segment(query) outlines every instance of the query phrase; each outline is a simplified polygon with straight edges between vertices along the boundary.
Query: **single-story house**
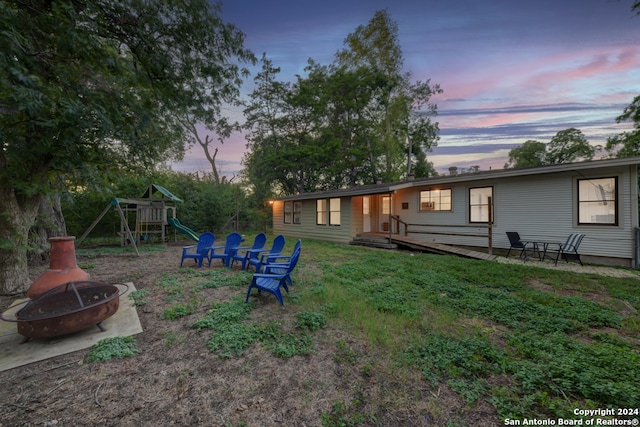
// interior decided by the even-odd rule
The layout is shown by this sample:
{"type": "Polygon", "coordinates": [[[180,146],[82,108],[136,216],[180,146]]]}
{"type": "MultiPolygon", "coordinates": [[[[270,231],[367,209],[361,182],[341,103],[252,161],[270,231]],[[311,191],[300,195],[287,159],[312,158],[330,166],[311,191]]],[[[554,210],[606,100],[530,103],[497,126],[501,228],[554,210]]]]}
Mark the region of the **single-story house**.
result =
{"type": "Polygon", "coordinates": [[[273,232],[286,236],[349,243],[357,236],[368,233],[400,234],[428,242],[476,248],[480,250],[508,249],[510,244],[505,232],[516,230],[524,241],[565,241],[570,233],[585,233],[579,251],[584,261],[602,264],[637,267],[639,262],[638,168],[640,157],[628,157],[526,168],[493,170],[449,175],[391,183],[357,186],[352,188],[286,196],[273,201],[273,232]]]}

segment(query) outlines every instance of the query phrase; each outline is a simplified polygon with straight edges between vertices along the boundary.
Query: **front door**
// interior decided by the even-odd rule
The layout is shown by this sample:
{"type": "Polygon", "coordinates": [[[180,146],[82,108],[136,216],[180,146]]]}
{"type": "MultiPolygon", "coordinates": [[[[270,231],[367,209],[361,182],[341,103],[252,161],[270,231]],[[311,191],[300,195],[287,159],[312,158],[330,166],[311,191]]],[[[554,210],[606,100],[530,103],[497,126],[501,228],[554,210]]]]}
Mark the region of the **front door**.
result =
{"type": "Polygon", "coordinates": [[[380,216],[381,224],[381,231],[385,232],[390,231],[391,224],[390,223],[391,205],[391,196],[381,196],[380,216]]]}
{"type": "Polygon", "coordinates": [[[371,201],[369,196],[364,196],[363,199],[363,232],[371,232],[371,204],[370,206],[371,201]]]}

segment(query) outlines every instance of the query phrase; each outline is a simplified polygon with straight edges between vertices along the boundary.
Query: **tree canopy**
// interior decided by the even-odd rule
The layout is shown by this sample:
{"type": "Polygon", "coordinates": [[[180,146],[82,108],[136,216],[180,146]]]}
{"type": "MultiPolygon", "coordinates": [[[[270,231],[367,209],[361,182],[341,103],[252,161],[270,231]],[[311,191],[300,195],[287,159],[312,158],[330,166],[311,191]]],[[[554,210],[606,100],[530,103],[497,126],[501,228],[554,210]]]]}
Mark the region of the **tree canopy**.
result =
{"type": "Polygon", "coordinates": [[[544,165],[546,160],[546,144],[542,142],[534,140],[528,140],[520,146],[509,151],[509,161],[505,166],[505,168],[510,167],[518,168],[525,167],[532,167],[544,165]]]}
{"type": "Polygon", "coordinates": [[[403,58],[397,35],[397,26],[384,11],[379,11],[366,26],[360,26],[345,39],[345,48],[337,53],[334,63],[323,65],[310,59],[304,76],[297,76],[293,83],[285,83],[277,80],[279,69],[264,55],[262,71],[254,78],[255,86],[245,109],[248,149],[244,162],[246,175],[252,183],[270,183],[259,191],[280,195],[347,187],[374,182],[378,179],[394,181],[411,172],[417,176],[426,176],[433,172],[424,155],[438,142],[438,124],[431,119],[436,115],[436,106],[430,102],[431,96],[441,92],[439,86],[424,82],[412,82],[410,73],[402,73],[403,58]]]}
{"type": "Polygon", "coordinates": [[[169,0],[158,2],[143,0],[108,0],[56,2],[0,0],[0,138],[2,142],[0,158],[0,280],[6,293],[16,291],[26,285],[27,279],[24,253],[28,231],[33,223],[41,196],[51,190],[51,182],[62,177],[85,183],[98,170],[101,174],[151,165],[163,160],[182,157],[189,133],[183,123],[185,118],[213,127],[218,123],[221,106],[236,99],[245,70],[238,64],[253,60],[253,55],[243,47],[244,34],[232,25],[224,23],[219,16],[220,5],[213,6],[205,0],[169,0]]]}
{"type": "Polygon", "coordinates": [[[548,144],[533,140],[529,140],[509,152],[509,162],[505,164],[505,168],[512,167],[526,167],[568,163],[585,160],[591,160],[597,151],[603,147],[597,146],[592,146],[581,131],[575,128],[569,128],[560,131],[554,136],[548,144]]]}
{"type": "Polygon", "coordinates": [[[629,121],[633,122],[633,129],[618,135],[612,137],[608,139],[606,146],[607,151],[613,153],[618,157],[627,157],[640,155],[640,96],[636,96],[630,105],[626,107],[621,115],[616,118],[617,123],[625,122],[629,121]]]}

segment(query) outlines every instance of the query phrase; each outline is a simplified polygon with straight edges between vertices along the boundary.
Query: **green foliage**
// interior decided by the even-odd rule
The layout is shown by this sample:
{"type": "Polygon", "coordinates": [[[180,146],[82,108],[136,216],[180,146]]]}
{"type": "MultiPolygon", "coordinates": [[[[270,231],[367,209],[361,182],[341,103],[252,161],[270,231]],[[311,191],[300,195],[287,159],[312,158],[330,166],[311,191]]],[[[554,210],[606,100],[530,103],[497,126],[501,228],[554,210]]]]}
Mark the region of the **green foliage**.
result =
{"type": "Polygon", "coordinates": [[[229,323],[216,327],[216,331],[207,342],[207,346],[211,352],[218,352],[219,357],[224,358],[230,358],[235,355],[240,356],[244,350],[256,341],[256,326],[239,323],[229,323]]]}
{"type": "Polygon", "coordinates": [[[169,320],[175,320],[189,315],[195,312],[195,308],[192,305],[178,304],[174,306],[167,309],[163,311],[162,318],[169,320]]]}
{"type": "Polygon", "coordinates": [[[591,146],[581,131],[575,128],[570,128],[558,132],[551,140],[547,147],[547,151],[546,164],[559,164],[570,163],[578,161],[591,160],[595,154],[595,148],[591,146]]]}
{"type": "Polygon", "coordinates": [[[353,401],[351,406],[347,406],[344,401],[339,401],[334,404],[330,413],[321,413],[321,422],[324,427],[352,427],[360,424],[364,422],[365,418],[363,414],[356,410],[361,406],[361,402],[357,401],[353,401]]]}
{"type": "Polygon", "coordinates": [[[282,358],[289,358],[298,355],[305,355],[310,353],[314,347],[313,338],[305,333],[300,334],[294,333],[287,333],[283,332],[278,324],[274,322],[270,322],[256,330],[256,338],[270,351],[276,356],[282,358]]]}
{"type": "Polygon", "coordinates": [[[144,299],[148,294],[148,290],[146,289],[141,289],[129,293],[129,297],[133,302],[135,306],[142,306],[147,304],[147,303],[144,299]]]}
{"type": "Polygon", "coordinates": [[[126,337],[120,337],[108,338],[101,340],[91,348],[90,352],[86,359],[89,362],[101,362],[109,360],[112,358],[119,358],[130,357],[141,352],[142,351],[136,348],[136,342],[134,338],[130,336],[126,337]]]}
{"type": "MultiPolygon", "coordinates": [[[[625,108],[622,114],[616,118],[616,123],[629,122],[633,122],[633,129],[612,137],[608,138],[606,146],[607,151],[611,152],[617,157],[627,157],[640,155],[640,94],[633,99],[631,104],[625,108]]],[[[638,9],[639,2],[633,7],[638,9]]]]}
{"type": "Polygon", "coordinates": [[[357,353],[350,348],[345,341],[339,340],[336,345],[336,351],[333,358],[336,363],[340,363],[344,361],[351,365],[355,365],[357,358],[357,353]]]}
{"type": "Polygon", "coordinates": [[[250,305],[239,299],[233,301],[224,303],[222,302],[213,302],[210,309],[207,312],[205,316],[199,319],[190,326],[198,331],[205,329],[217,329],[229,325],[239,323],[247,319],[248,315],[252,308],[250,305]]]}
{"type": "MultiPolygon", "coordinates": [[[[0,195],[19,194],[18,198],[4,197],[0,202],[0,228],[3,239],[24,241],[40,203],[47,194],[58,192],[60,183],[79,189],[109,187],[110,178],[123,173],[154,169],[161,162],[181,158],[191,142],[186,123],[202,123],[209,129],[221,129],[221,106],[237,104],[242,78],[247,72],[241,64],[254,62],[254,55],[243,47],[244,33],[220,19],[221,5],[202,0],[166,1],[153,4],[134,0],[98,0],[89,2],[0,2],[0,124],[0,195]],[[4,220],[9,212],[13,221],[4,220]]],[[[23,251],[0,249],[0,283],[11,288],[22,286],[5,280],[9,265],[21,267],[19,281],[26,277],[26,257],[23,251]]],[[[104,208],[106,197],[91,210],[104,208]]]]}
{"type": "Polygon", "coordinates": [[[467,405],[471,405],[477,401],[482,397],[486,395],[489,385],[485,379],[481,378],[475,379],[451,379],[447,381],[447,385],[460,394],[464,399],[467,405]]]}
{"type": "Polygon", "coordinates": [[[183,291],[183,286],[179,280],[178,276],[173,274],[165,274],[156,282],[156,285],[163,289],[167,294],[172,295],[182,295],[183,291]]]}
{"type": "Polygon", "coordinates": [[[540,389],[558,394],[580,395],[584,398],[600,403],[605,406],[629,407],[640,401],[640,355],[630,350],[626,344],[603,342],[588,345],[580,343],[561,333],[541,335],[531,332],[519,332],[509,336],[509,343],[515,350],[521,360],[514,362],[514,378],[518,379],[527,390],[540,389]],[[533,370],[535,376],[530,375],[533,370]]]}
{"type": "MultiPolygon", "coordinates": [[[[99,186],[77,190],[70,190],[64,193],[62,199],[62,207],[69,233],[73,235],[83,234],[113,198],[138,198],[144,194],[150,183],[161,185],[185,201],[177,205],[176,215],[183,224],[197,232],[212,231],[219,236],[229,231],[231,218],[235,216],[239,207],[239,222],[243,229],[256,230],[264,229],[271,214],[270,210],[265,210],[262,199],[258,202],[248,197],[239,184],[216,184],[208,178],[197,178],[191,174],[168,171],[157,171],[148,173],[128,174],[124,173],[99,186]]],[[[121,219],[116,210],[112,209],[99,222],[89,236],[115,236],[115,232],[120,230],[121,219]]],[[[130,253],[132,248],[128,247],[88,249],[79,248],[83,251],[103,251],[107,253],[130,253]]],[[[140,251],[166,250],[165,246],[142,242],[137,246],[140,251]]],[[[128,218],[130,228],[135,229],[135,214],[128,218]]],[[[114,239],[119,244],[119,235],[114,239]]]]}
{"type": "Polygon", "coordinates": [[[430,172],[425,153],[438,143],[438,124],[432,121],[438,111],[430,101],[432,95],[441,93],[439,86],[424,82],[410,82],[411,74],[402,70],[403,57],[399,43],[397,25],[385,11],[378,11],[366,26],[359,26],[345,41],[345,49],[337,53],[335,62],[326,66],[309,59],[306,77],[298,76],[294,84],[277,81],[278,68],[264,56],[262,70],[254,79],[255,85],[245,112],[250,150],[245,159],[245,173],[257,192],[264,197],[276,192],[287,194],[345,187],[374,182],[380,177],[388,182],[399,180],[407,171],[406,161],[408,151],[420,177],[430,172]],[[411,149],[406,143],[411,139],[411,149]]]}
{"type": "Polygon", "coordinates": [[[419,366],[422,370],[423,375],[434,384],[447,378],[458,378],[471,379],[501,372],[506,360],[504,355],[485,338],[481,337],[475,337],[455,338],[441,334],[432,333],[425,336],[419,343],[409,346],[403,354],[403,361],[419,366]]]}
{"type": "Polygon", "coordinates": [[[203,281],[197,288],[199,290],[211,288],[229,287],[234,288],[238,288],[246,286],[252,279],[252,273],[247,271],[235,272],[231,274],[227,272],[223,272],[219,270],[213,270],[211,272],[216,274],[210,274],[207,280],[203,281]]]}
{"type": "Polygon", "coordinates": [[[546,164],[546,145],[545,143],[533,140],[528,140],[521,145],[509,151],[509,163],[504,167],[511,167],[516,168],[541,166],[546,164]]]}
{"type": "MultiPolygon", "coordinates": [[[[419,369],[425,379],[437,385],[445,383],[471,406],[487,399],[496,409],[500,418],[543,417],[570,417],[572,407],[608,407],[630,405],[639,400],[640,380],[637,336],[638,316],[630,309],[640,307],[637,278],[623,279],[547,270],[523,265],[510,265],[445,256],[371,251],[320,242],[309,241],[304,248],[321,269],[303,290],[300,305],[327,314],[362,333],[371,345],[396,357],[402,366],[419,369]]],[[[333,359],[338,363],[358,363],[358,354],[342,340],[338,343],[333,359]]]]}
{"type": "Polygon", "coordinates": [[[296,321],[296,327],[302,329],[306,329],[311,331],[315,331],[321,328],[326,328],[326,321],[325,317],[322,313],[311,311],[304,311],[296,314],[297,323],[296,321]]]}
{"type": "Polygon", "coordinates": [[[593,159],[595,152],[603,147],[590,145],[583,133],[579,129],[573,128],[570,128],[560,131],[553,137],[548,144],[533,140],[529,140],[520,146],[513,149],[509,152],[509,162],[505,164],[505,168],[512,167],[516,168],[557,164],[562,164],[593,159]]]}
{"type": "MultiPolygon", "coordinates": [[[[228,358],[241,355],[243,351],[255,342],[260,342],[277,357],[288,358],[298,355],[310,353],[315,346],[312,337],[305,333],[284,333],[277,322],[270,322],[264,325],[257,325],[245,323],[253,306],[246,303],[241,299],[237,298],[229,302],[213,302],[206,315],[192,323],[191,327],[199,331],[210,329],[214,331],[207,343],[208,348],[222,358],[228,358]]],[[[316,330],[319,325],[324,325],[324,319],[318,314],[302,315],[302,329],[316,330]]]]}

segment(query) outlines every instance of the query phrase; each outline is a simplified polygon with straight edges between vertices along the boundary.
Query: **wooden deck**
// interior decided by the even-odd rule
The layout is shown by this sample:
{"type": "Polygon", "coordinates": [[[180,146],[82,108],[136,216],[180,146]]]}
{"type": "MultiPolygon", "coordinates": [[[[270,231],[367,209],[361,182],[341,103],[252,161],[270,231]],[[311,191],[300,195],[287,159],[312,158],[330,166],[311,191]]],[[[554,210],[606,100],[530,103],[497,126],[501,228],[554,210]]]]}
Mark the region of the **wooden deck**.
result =
{"type": "Polygon", "coordinates": [[[391,242],[389,242],[389,233],[364,233],[356,238],[352,243],[385,248],[394,248],[388,245],[407,247],[411,249],[416,250],[440,254],[449,254],[469,258],[487,260],[495,260],[496,256],[455,246],[443,244],[424,241],[396,234],[391,234],[391,242]],[[375,241],[380,242],[380,246],[375,245],[375,241]]]}

